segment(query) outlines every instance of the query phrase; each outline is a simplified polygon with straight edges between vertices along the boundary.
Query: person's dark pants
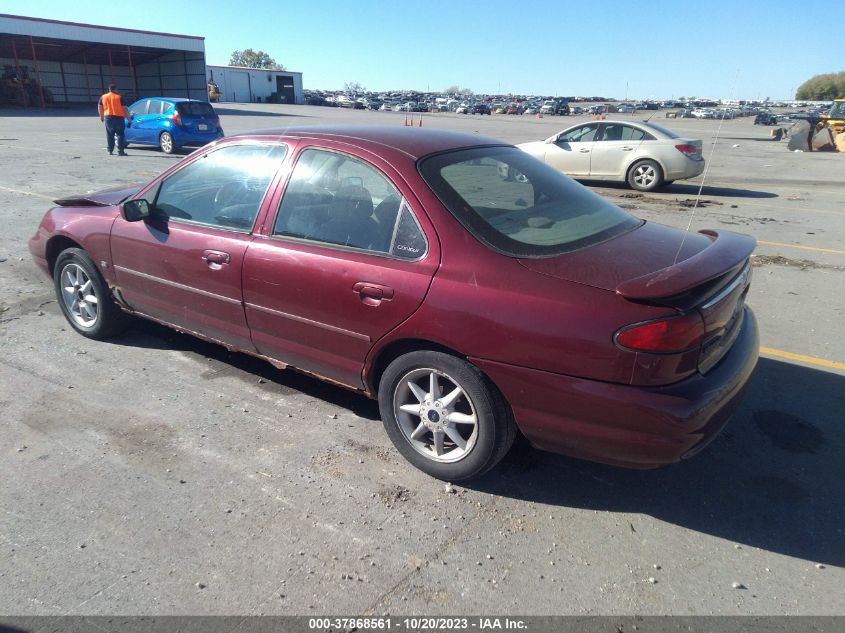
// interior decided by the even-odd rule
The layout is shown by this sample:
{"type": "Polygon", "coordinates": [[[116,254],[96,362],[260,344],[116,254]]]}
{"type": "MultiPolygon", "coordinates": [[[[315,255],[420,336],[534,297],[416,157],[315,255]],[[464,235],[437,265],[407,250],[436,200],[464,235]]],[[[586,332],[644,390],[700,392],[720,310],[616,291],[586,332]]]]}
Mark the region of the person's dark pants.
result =
{"type": "Polygon", "coordinates": [[[108,152],[112,154],[115,144],[115,137],[117,137],[117,146],[119,154],[123,152],[126,145],[125,136],[125,127],[124,118],[119,116],[106,116],[104,119],[106,131],[108,152]]]}

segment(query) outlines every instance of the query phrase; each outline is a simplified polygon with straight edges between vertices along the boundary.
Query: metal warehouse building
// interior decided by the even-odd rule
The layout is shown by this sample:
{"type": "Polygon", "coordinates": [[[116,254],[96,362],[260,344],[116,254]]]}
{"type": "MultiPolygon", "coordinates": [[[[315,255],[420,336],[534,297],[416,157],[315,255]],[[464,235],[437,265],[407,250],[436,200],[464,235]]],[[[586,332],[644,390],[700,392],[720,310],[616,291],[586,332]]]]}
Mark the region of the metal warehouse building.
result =
{"type": "Polygon", "coordinates": [[[274,101],[282,103],[297,104],[304,103],[301,72],[297,72],[228,66],[208,65],[208,80],[216,83],[223,94],[220,101],[227,102],[265,102],[274,101]]]}
{"type": "Polygon", "coordinates": [[[113,81],[129,103],[142,96],[186,97],[207,100],[204,37],[151,32],[0,14],[0,65],[3,69],[0,85],[0,104],[44,105],[51,102],[94,103],[113,81]]]}

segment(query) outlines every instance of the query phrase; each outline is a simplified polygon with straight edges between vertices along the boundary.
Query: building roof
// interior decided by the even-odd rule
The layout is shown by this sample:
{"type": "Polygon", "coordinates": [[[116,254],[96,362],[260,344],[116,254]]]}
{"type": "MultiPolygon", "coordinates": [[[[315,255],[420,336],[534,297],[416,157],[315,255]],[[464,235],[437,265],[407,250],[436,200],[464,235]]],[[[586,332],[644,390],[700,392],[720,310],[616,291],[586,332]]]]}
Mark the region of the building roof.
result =
{"type": "Polygon", "coordinates": [[[56,40],[82,41],[103,44],[113,44],[137,47],[204,52],[204,37],[95,25],[6,14],[0,14],[0,34],[38,38],[48,38],[56,40]]]}
{"type": "Polygon", "coordinates": [[[262,71],[267,72],[272,72],[292,74],[296,74],[300,75],[303,73],[299,71],[293,71],[286,69],[278,69],[256,68],[240,66],[223,65],[207,64],[207,67],[214,68],[240,70],[262,71]]]}

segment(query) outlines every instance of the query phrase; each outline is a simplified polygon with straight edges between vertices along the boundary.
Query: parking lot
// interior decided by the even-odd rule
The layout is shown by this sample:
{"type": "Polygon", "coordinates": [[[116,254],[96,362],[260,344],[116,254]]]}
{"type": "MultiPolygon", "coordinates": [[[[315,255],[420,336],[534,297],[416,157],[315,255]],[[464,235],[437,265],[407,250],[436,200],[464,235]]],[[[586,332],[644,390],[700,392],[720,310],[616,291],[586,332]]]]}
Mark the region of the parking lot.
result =
{"type": "MultiPolygon", "coordinates": [[[[53,198],[151,178],[180,159],[151,148],[128,147],[129,157],[108,156],[97,111],[0,111],[0,334],[3,356],[0,366],[0,500],[0,612],[12,615],[119,614],[841,614],[845,589],[843,423],[845,407],[845,297],[839,288],[845,279],[845,155],[834,153],[793,153],[750,120],[652,119],[683,135],[704,140],[705,176],[644,195],[614,184],[588,184],[638,217],[682,228],[728,230],[752,234],[758,241],[749,303],[760,323],[762,356],[738,414],[708,449],[688,462],[652,471],[630,471],[542,453],[519,441],[500,467],[471,485],[450,487],[423,474],[401,459],[383,432],[375,401],[146,322],[107,344],[77,336],[63,319],[50,283],[31,262],[26,243],[53,198]]],[[[404,125],[405,114],[304,106],[220,104],[217,108],[227,135],[252,129],[333,123],[404,125]]],[[[440,113],[422,115],[422,126],[469,131],[515,143],[544,138],[587,117],[478,116],[440,113]]]]}

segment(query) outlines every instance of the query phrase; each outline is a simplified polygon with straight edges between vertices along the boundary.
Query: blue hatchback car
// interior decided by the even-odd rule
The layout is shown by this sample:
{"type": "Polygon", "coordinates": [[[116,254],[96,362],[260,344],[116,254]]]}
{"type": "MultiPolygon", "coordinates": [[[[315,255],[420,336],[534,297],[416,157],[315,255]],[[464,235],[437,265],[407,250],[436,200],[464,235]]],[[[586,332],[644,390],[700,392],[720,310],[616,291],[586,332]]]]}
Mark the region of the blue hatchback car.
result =
{"type": "Polygon", "coordinates": [[[127,144],[156,145],[168,155],[183,146],[201,146],[224,136],[219,117],[209,103],[202,101],[177,98],[151,97],[134,102],[129,108],[132,118],[131,125],[126,125],[125,136],[127,144]]]}

